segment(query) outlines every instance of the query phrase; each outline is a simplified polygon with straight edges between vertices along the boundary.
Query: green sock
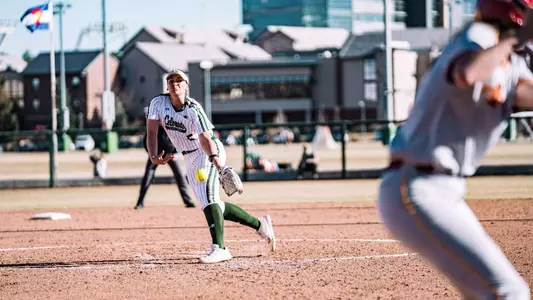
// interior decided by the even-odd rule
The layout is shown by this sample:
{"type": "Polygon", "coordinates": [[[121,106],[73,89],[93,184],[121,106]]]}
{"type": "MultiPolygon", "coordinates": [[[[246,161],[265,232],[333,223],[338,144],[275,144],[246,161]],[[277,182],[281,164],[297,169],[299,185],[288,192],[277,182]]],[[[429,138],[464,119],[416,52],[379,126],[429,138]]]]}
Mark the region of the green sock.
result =
{"type": "Polygon", "coordinates": [[[222,250],[224,247],[224,217],[221,209],[218,204],[212,204],[206,207],[205,207],[203,211],[205,215],[209,228],[210,233],[212,238],[212,243],[218,245],[222,250]]]}
{"type": "Polygon", "coordinates": [[[225,202],[225,206],[224,217],[225,220],[233,221],[252,228],[258,230],[260,226],[260,223],[258,219],[247,212],[238,206],[228,202],[225,202]]]}

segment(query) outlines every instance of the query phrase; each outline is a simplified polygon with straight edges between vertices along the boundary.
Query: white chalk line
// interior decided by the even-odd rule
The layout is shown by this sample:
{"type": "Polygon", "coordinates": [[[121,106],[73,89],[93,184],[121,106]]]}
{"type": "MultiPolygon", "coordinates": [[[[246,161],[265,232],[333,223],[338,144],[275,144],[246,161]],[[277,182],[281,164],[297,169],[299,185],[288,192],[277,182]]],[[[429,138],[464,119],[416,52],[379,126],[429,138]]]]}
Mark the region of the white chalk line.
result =
{"type": "MultiPolygon", "coordinates": [[[[275,265],[297,265],[315,263],[321,263],[347,261],[370,260],[400,258],[409,257],[419,255],[416,253],[399,253],[395,254],[371,255],[359,256],[337,257],[324,257],[293,259],[261,259],[237,258],[217,264],[209,265],[214,267],[243,268],[256,266],[275,265]]],[[[32,268],[28,267],[22,268],[16,268],[12,267],[8,268],[0,268],[0,271],[42,270],[84,270],[107,269],[140,268],[152,268],[156,267],[156,264],[163,265],[165,261],[155,260],[153,261],[140,261],[136,264],[93,265],[74,266],[57,266],[32,268]]],[[[181,258],[194,258],[189,255],[180,255],[181,258]]]]}
{"type": "MultiPolygon", "coordinates": [[[[187,240],[178,240],[174,241],[156,241],[148,243],[146,242],[123,242],[106,244],[88,245],[60,245],[42,246],[30,247],[8,248],[0,248],[0,252],[30,251],[35,250],[62,249],[77,248],[100,247],[128,246],[135,245],[144,245],[148,246],[154,244],[189,244],[200,243],[205,244],[205,241],[187,240]]],[[[358,242],[381,243],[399,243],[399,240],[385,239],[301,239],[295,238],[297,239],[277,239],[277,242],[285,243],[296,242],[320,242],[324,243],[333,242],[358,242]]],[[[261,239],[249,239],[235,240],[229,239],[224,242],[231,243],[244,243],[261,242],[261,239]]]]}

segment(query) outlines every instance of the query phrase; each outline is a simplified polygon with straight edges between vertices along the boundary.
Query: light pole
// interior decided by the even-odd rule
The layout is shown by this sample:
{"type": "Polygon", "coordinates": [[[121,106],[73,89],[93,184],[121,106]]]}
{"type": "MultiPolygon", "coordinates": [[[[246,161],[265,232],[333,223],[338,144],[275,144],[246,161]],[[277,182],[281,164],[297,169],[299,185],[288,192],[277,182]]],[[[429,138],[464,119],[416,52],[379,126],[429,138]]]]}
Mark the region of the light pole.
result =
{"type": "Polygon", "coordinates": [[[453,24],[453,14],[454,8],[456,4],[461,4],[461,1],[459,0],[445,0],[448,10],[448,21],[450,40],[453,36],[454,31],[453,24]]]}
{"type": "Polygon", "coordinates": [[[449,18],[449,29],[450,39],[452,38],[453,34],[453,2],[450,0],[449,0],[445,2],[447,2],[449,18]]]}
{"type": "Polygon", "coordinates": [[[425,0],[426,12],[426,28],[433,28],[433,0],[425,0]]]}
{"type": "Polygon", "coordinates": [[[366,104],[364,100],[360,100],[358,103],[360,110],[361,127],[361,131],[363,136],[363,139],[366,140],[366,104]]]}
{"type": "Polygon", "coordinates": [[[115,118],[115,95],[110,89],[109,61],[109,56],[107,44],[107,35],[106,4],[106,0],[101,0],[102,14],[102,26],[103,48],[104,76],[104,90],[102,94],[102,120],[106,129],[105,148],[106,152],[110,153],[118,151],[118,134],[115,132],[111,132],[115,118]]]}
{"type": "Polygon", "coordinates": [[[388,123],[388,142],[392,136],[392,132],[394,124],[393,122],[394,118],[394,104],[393,93],[394,93],[393,82],[392,52],[391,21],[391,5],[390,0],[384,0],[384,20],[385,38],[384,42],[385,48],[385,92],[386,115],[388,123]]]}
{"type": "Polygon", "coordinates": [[[69,128],[70,126],[70,117],[69,110],[66,103],[66,86],[65,63],[65,57],[63,43],[63,15],[66,9],[70,8],[71,4],[67,4],[60,2],[54,5],[54,14],[59,15],[59,29],[60,51],[60,104],[61,128],[62,132],[63,149],[64,151],[68,150],[68,144],[71,142],[65,133],[69,128]]]}
{"type": "Polygon", "coordinates": [[[106,8],[106,0],[101,0],[102,12],[102,25],[103,49],[104,75],[104,90],[102,96],[102,118],[106,128],[108,131],[112,128],[115,117],[115,100],[114,95],[112,91],[110,91],[110,84],[109,65],[108,58],[109,54],[107,44],[107,31],[106,8]]]}
{"type": "Polygon", "coordinates": [[[214,67],[214,63],[213,62],[208,60],[205,60],[200,62],[200,67],[204,72],[204,108],[207,116],[210,121],[212,121],[212,116],[211,95],[211,85],[210,72],[213,67],[214,67]]]}

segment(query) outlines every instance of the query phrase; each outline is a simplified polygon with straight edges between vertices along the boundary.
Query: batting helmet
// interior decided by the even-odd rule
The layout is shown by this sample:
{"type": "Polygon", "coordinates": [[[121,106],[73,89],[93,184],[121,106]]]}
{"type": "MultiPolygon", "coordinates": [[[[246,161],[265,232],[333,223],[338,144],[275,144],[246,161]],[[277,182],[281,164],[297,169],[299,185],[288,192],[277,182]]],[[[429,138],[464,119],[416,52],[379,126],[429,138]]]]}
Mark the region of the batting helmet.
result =
{"type": "Polygon", "coordinates": [[[477,11],[476,18],[479,20],[498,20],[504,22],[510,22],[522,26],[524,22],[525,9],[533,8],[533,0],[477,0],[477,11]]]}

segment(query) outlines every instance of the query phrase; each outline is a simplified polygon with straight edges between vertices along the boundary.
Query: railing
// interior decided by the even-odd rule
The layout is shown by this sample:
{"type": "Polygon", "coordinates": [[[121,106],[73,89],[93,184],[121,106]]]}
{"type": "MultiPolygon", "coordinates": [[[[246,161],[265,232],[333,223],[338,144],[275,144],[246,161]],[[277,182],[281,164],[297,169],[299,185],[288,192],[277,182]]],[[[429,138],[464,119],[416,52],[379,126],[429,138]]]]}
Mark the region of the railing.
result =
{"type": "MultiPolygon", "coordinates": [[[[349,133],[376,134],[372,139],[381,139],[386,146],[390,137],[393,133],[394,126],[386,126],[401,123],[397,121],[391,122],[387,120],[367,120],[363,121],[357,120],[352,121],[345,120],[330,122],[293,122],[285,123],[241,124],[221,125],[215,126],[218,133],[234,130],[241,132],[239,137],[242,148],[242,177],[243,181],[249,180],[250,171],[246,165],[246,158],[251,146],[248,141],[258,138],[252,131],[282,128],[299,128],[304,132],[299,140],[294,142],[309,142],[318,126],[328,126],[333,134],[339,138],[335,139],[340,145],[340,178],[347,178],[348,169],[347,162],[347,141],[344,137],[349,133]],[[379,138],[375,131],[379,131],[379,138]],[[307,138],[303,137],[307,134],[307,138]]],[[[11,144],[11,149],[3,149],[9,151],[24,151],[24,147],[17,147],[12,144],[27,140],[34,141],[34,145],[29,151],[48,151],[49,155],[49,187],[56,187],[56,165],[55,156],[52,147],[52,131],[47,130],[31,131],[0,132],[0,146],[11,144]],[[35,141],[38,141],[39,145],[35,146],[35,141]]],[[[59,149],[63,150],[67,148],[66,143],[70,143],[71,137],[83,134],[90,134],[94,139],[98,148],[102,149],[104,152],[112,150],[107,137],[110,132],[100,129],[86,129],[82,130],[71,130],[64,132],[58,131],[59,149]]],[[[142,137],[145,131],[145,126],[129,128],[116,128],[111,131],[120,137],[135,136],[139,138],[137,143],[123,144],[123,140],[114,142],[120,143],[119,148],[142,148],[142,137]]],[[[511,125],[506,136],[508,140],[516,139],[515,126],[511,125]]],[[[530,114],[524,115],[513,115],[511,124],[517,124],[516,121],[525,118],[530,118],[530,114]]]]}

